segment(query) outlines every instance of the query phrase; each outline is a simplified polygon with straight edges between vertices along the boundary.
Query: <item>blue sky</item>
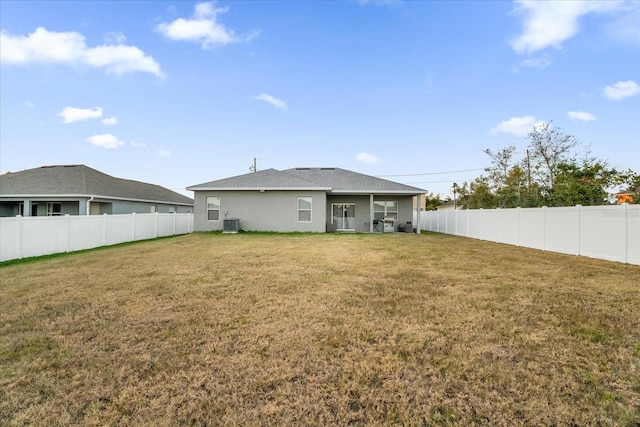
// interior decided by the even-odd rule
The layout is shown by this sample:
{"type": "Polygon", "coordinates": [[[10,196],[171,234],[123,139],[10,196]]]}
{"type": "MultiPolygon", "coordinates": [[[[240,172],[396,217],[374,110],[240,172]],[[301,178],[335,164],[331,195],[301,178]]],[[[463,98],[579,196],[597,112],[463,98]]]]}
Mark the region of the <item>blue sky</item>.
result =
{"type": "Polygon", "coordinates": [[[522,157],[527,144],[525,136],[538,122],[549,121],[579,139],[596,157],[607,160],[612,167],[640,172],[640,2],[634,1],[491,1],[222,1],[216,2],[162,1],[34,1],[0,1],[0,172],[15,171],[51,164],[84,164],[114,176],[154,183],[190,195],[187,186],[249,172],[255,156],[259,169],[304,166],[335,166],[414,185],[448,197],[453,182],[471,181],[490,163],[483,149],[500,149],[514,144],[522,157]]]}

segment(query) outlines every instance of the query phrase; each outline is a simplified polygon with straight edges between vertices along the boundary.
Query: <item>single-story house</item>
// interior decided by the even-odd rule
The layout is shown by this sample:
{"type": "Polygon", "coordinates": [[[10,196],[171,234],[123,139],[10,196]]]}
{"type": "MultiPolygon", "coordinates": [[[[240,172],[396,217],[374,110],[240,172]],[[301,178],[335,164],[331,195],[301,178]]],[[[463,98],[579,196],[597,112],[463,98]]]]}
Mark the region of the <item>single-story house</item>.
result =
{"type": "Polygon", "coordinates": [[[438,211],[444,211],[457,209],[461,209],[461,205],[454,200],[449,200],[442,203],[436,207],[437,212],[438,211]]]}
{"type": "Polygon", "coordinates": [[[194,191],[194,230],[199,231],[223,230],[226,220],[239,220],[240,228],[253,231],[308,232],[342,231],[347,232],[376,232],[406,230],[413,230],[413,197],[421,198],[425,194],[425,190],[407,185],[339,168],[295,168],[284,170],[269,169],[191,186],[186,189],[194,191]]]}
{"type": "Polygon", "coordinates": [[[116,214],[167,212],[185,213],[193,212],[193,199],[157,185],[113,177],[83,165],[56,165],[36,168],[13,173],[9,172],[0,176],[0,217],[21,216],[40,216],[116,214]]]}

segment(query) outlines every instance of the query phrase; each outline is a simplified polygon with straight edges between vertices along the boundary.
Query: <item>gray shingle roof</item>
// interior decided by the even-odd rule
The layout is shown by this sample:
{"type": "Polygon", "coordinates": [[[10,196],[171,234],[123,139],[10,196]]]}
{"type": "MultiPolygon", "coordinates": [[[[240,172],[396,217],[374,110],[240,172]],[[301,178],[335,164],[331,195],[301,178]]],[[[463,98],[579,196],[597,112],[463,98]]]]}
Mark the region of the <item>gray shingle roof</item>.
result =
{"type": "Polygon", "coordinates": [[[244,190],[277,189],[306,189],[329,190],[328,186],[322,186],[309,180],[289,174],[284,173],[275,169],[268,169],[260,171],[213,181],[188,187],[187,189],[195,191],[200,190],[244,190]]]}
{"type": "Polygon", "coordinates": [[[418,194],[425,193],[426,190],[395,182],[339,168],[291,168],[282,172],[307,179],[322,185],[331,187],[333,193],[381,193],[385,192],[394,193],[411,193],[418,194]]]}
{"type": "Polygon", "coordinates": [[[57,165],[55,166],[48,166],[0,175],[0,196],[4,197],[14,195],[48,195],[101,196],[132,200],[160,202],[181,205],[193,205],[192,199],[168,189],[157,185],[131,180],[116,178],[93,169],[84,165],[57,165]]]}
{"type": "Polygon", "coordinates": [[[188,187],[191,191],[212,190],[236,190],[285,189],[290,190],[297,189],[326,191],[332,193],[390,193],[421,194],[426,190],[375,177],[338,168],[293,168],[282,171],[271,169],[213,181],[188,187]]]}

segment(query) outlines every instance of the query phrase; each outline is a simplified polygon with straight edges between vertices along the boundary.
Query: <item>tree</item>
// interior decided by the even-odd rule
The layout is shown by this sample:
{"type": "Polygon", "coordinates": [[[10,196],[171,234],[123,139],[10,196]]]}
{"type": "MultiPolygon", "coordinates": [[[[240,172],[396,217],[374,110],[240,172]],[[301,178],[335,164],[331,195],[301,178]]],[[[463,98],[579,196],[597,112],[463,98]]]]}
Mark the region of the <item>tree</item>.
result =
{"type": "Polygon", "coordinates": [[[588,206],[608,204],[609,195],[607,188],[613,184],[613,178],[617,173],[616,171],[607,167],[606,163],[599,161],[584,161],[582,165],[565,162],[558,164],[553,187],[550,192],[548,199],[548,206],[570,206],[579,204],[588,206]]]}
{"type": "Polygon", "coordinates": [[[558,171],[558,164],[565,162],[570,162],[570,154],[572,149],[579,145],[579,141],[574,136],[562,133],[560,128],[556,127],[551,127],[552,122],[548,122],[535,126],[527,136],[529,140],[529,149],[530,157],[529,161],[533,163],[533,168],[529,173],[536,179],[539,186],[544,192],[550,192],[554,185],[556,175],[558,171]]]}
{"type": "Polygon", "coordinates": [[[425,195],[425,204],[424,209],[427,211],[437,210],[437,206],[438,206],[443,203],[442,202],[439,195],[434,195],[433,193],[429,193],[425,195]]]}
{"type": "Polygon", "coordinates": [[[456,184],[457,192],[459,196],[456,203],[466,209],[492,208],[496,206],[496,196],[492,191],[487,177],[481,176],[468,184],[465,181],[462,186],[456,184]]]}

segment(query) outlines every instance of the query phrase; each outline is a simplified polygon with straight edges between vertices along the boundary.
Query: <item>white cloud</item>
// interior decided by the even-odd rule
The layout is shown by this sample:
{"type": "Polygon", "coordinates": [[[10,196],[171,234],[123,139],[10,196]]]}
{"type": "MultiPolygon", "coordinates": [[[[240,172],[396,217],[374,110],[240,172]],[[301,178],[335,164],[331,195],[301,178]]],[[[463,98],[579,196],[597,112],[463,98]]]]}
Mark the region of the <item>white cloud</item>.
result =
{"type": "Polygon", "coordinates": [[[57,115],[63,118],[63,123],[71,123],[85,120],[93,118],[98,118],[102,117],[102,107],[97,107],[94,109],[86,109],[71,107],[68,106],[63,108],[63,110],[57,115]]]}
{"type": "Polygon", "coordinates": [[[119,45],[123,44],[126,40],[126,36],[123,34],[119,32],[110,32],[105,35],[104,38],[105,43],[110,45],[114,44],[115,45],[119,45]]]}
{"type": "Polygon", "coordinates": [[[117,124],[117,119],[114,117],[108,117],[110,118],[106,118],[102,119],[102,123],[105,125],[109,125],[109,126],[117,124]]]}
{"type": "Polygon", "coordinates": [[[29,108],[35,108],[35,104],[30,101],[28,101],[24,103],[25,106],[29,108]]]}
{"type": "Polygon", "coordinates": [[[3,47],[0,51],[0,61],[4,64],[15,65],[37,63],[58,63],[70,65],[86,65],[97,68],[104,69],[107,74],[115,74],[119,75],[138,71],[150,73],[162,77],[160,66],[153,58],[134,46],[108,44],[90,48],[86,46],[84,36],[76,32],[51,32],[40,26],[32,33],[26,36],[12,36],[4,32],[0,33],[0,43],[3,47]]]}
{"type": "Polygon", "coordinates": [[[107,133],[108,134],[94,135],[86,139],[93,145],[107,149],[115,149],[125,144],[121,141],[118,138],[111,134],[107,133]]]}
{"type": "Polygon", "coordinates": [[[614,20],[605,27],[605,29],[609,37],[616,40],[629,43],[636,46],[640,46],[640,25],[637,24],[640,22],[640,2],[634,1],[628,1],[621,6],[618,14],[614,20]]]}
{"type": "Polygon", "coordinates": [[[542,121],[536,121],[535,116],[524,116],[520,117],[514,117],[502,122],[498,123],[495,127],[491,128],[490,133],[491,135],[495,135],[499,133],[510,133],[519,137],[524,137],[536,127],[546,123],[542,121]]]}
{"type": "Polygon", "coordinates": [[[288,110],[287,104],[283,101],[267,94],[259,94],[261,95],[255,97],[255,99],[261,100],[266,102],[284,111],[288,110]]]}
{"type": "Polygon", "coordinates": [[[568,117],[575,120],[586,121],[584,122],[594,121],[597,119],[596,118],[593,114],[585,112],[580,111],[576,112],[571,111],[567,113],[568,117]]]}
{"type": "Polygon", "coordinates": [[[543,55],[543,56],[536,58],[531,57],[523,60],[519,65],[522,67],[531,68],[543,69],[548,67],[552,63],[551,59],[549,55],[543,55]]]}
{"type": "Polygon", "coordinates": [[[522,33],[511,41],[512,48],[518,53],[531,53],[551,47],[558,49],[562,49],[562,43],[576,35],[579,30],[579,18],[586,14],[616,11],[621,6],[621,1],[601,1],[583,0],[561,1],[516,0],[515,12],[525,15],[522,33]]]}
{"type": "Polygon", "coordinates": [[[627,81],[620,81],[612,85],[606,86],[604,90],[604,96],[610,99],[615,100],[619,100],[625,98],[634,96],[640,94],[640,86],[634,81],[631,80],[627,81]]]}
{"type": "Polygon", "coordinates": [[[138,142],[133,141],[132,143],[131,141],[131,146],[135,148],[142,148],[147,146],[147,144],[146,143],[138,142]]]}
{"type": "Polygon", "coordinates": [[[355,160],[361,163],[372,164],[376,164],[381,162],[381,159],[374,155],[366,152],[360,152],[355,156],[355,160]]]}
{"type": "Polygon", "coordinates": [[[161,149],[157,151],[157,155],[160,157],[168,157],[172,154],[171,153],[169,150],[161,149]]]}
{"type": "Polygon", "coordinates": [[[197,3],[194,9],[193,17],[190,19],[179,18],[169,23],[161,23],[154,28],[168,39],[179,41],[188,41],[200,43],[203,49],[210,49],[217,46],[224,46],[231,43],[243,41],[250,41],[257,33],[253,33],[248,36],[241,37],[236,35],[233,29],[228,28],[218,21],[218,15],[228,12],[228,7],[222,8],[215,8],[215,2],[197,3]]]}

